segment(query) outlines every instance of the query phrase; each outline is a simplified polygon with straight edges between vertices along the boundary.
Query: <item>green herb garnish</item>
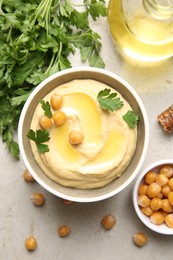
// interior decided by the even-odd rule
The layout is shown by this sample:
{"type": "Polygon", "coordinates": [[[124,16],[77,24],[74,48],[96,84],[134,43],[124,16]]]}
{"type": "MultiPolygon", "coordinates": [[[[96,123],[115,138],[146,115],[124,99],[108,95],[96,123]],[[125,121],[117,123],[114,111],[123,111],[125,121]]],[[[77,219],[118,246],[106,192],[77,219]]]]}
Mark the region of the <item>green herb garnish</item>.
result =
{"type": "Polygon", "coordinates": [[[132,111],[129,110],[123,117],[123,118],[129,126],[131,128],[135,128],[139,120],[139,115],[137,115],[132,111]]]}
{"type": "Polygon", "coordinates": [[[100,105],[103,110],[108,110],[113,112],[114,110],[118,110],[120,108],[124,105],[122,101],[121,101],[119,97],[115,97],[117,96],[117,93],[111,93],[110,94],[111,90],[106,88],[106,89],[103,90],[98,93],[97,98],[98,101],[100,105]]]}
{"type": "Polygon", "coordinates": [[[19,158],[19,151],[18,146],[13,137],[17,128],[20,115],[23,105],[30,94],[37,85],[46,78],[56,72],[72,67],[70,58],[75,52],[77,48],[79,50],[82,62],[88,61],[90,66],[99,67],[104,67],[105,65],[100,55],[100,51],[102,46],[101,41],[101,36],[91,29],[89,19],[96,20],[101,16],[106,16],[106,5],[104,0],[83,0],[79,6],[84,5],[81,12],[77,5],[68,0],[0,0],[0,102],[1,106],[0,113],[0,133],[2,140],[6,143],[14,158],[19,158]]]}
{"type": "MultiPolygon", "coordinates": [[[[108,110],[112,112],[119,109],[124,105],[123,102],[124,101],[121,101],[119,97],[115,97],[117,96],[117,93],[111,93],[110,94],[111,90],[106,88],[98,93],[97,98],[98,101],[100,105],[103,110],[108,110]]],[[[132,111],[128,111],[124,116],[122,116],[123,118],[129,126],[131,128],[135,128],[139,120],[139,116],[137,115],[132,111]]]]}
{"type": "Polygon", "coordinates": [[[49,117],[50,119],[52,116],[52,114],[50,105],[48,101],[46,103],[44,100],[40,100],[40,102],[42,106],[42,108],[44,111],[45,116],[49,117]]]}
{"type": "Polygon", "coordinates": [[[39,153],[44,153],[49,151],[49,148],[47,144],[44,144],[44,142],[46,142],[50,140],[49,132],[46,130],[36,130],[36,132],[35,132],[31,129],[30,129],[27,135],[28,138],[32,140],[36,143],[37,147],[39,153]]]}

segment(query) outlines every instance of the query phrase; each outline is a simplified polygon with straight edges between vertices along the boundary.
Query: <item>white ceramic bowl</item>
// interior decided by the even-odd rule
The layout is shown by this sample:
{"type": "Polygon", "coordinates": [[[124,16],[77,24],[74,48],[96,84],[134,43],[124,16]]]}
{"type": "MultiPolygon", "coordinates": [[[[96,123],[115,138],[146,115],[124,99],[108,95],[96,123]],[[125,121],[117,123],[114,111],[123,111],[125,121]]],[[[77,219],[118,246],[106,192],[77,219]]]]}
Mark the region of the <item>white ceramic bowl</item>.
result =
{"type": "Polygon", "coordinates": [[[150,171],[151,170],[155,170],[156,172],[164,165],[169,165],[173,166],[173,159],[164,159],[166,160],[161,160],[153,163],[151,164],[142,171],[138,177],[135,183],[133,191],[133,202],[135,210],[138,216],[143,223],[150,229],[158,233],[168,235],[173,235],[173,228],[170,228],[164,223],[160,225],[153,224],[148,217],[143,214],[139,206],[138,205],[138,189],[140,184],[143,183],[143,179],[146,173],[150,171]]]}
{"type": "Polygon", "coordinates": [[[88,202],[99,201],[110,197],[118,193],[124,189],[130,184],[137,174],[142,165],[148,148],[149,130],[148,120],[144,106],[140,98],[136,92],[125,80],[114,74],[103,69],[87,67],[76,67],[59,72],[49,77],[36,87],[29,97],[24,106],[20,117],[18,131],[18,136],[20,152],[26,166],[38,183],[50,192],[62,198],[78,202],[88,202]],[[120,178],[118,178],[108,185],[101,188],[90,190],[83,190],[71,188],[67,188],[62,186],[48,178],[40,168],[34,159],[31,149],[29,140],[26,136],[26,134],[30,128],[30,125],[32,117],[39,100],[56,87],[74,79],[93,79],[106,84],[120,92],[123,96],[130,104],[134,112],[139,115],[140,119],[138,126],[138,133],[136,150],[131,162],[120,178]]]}

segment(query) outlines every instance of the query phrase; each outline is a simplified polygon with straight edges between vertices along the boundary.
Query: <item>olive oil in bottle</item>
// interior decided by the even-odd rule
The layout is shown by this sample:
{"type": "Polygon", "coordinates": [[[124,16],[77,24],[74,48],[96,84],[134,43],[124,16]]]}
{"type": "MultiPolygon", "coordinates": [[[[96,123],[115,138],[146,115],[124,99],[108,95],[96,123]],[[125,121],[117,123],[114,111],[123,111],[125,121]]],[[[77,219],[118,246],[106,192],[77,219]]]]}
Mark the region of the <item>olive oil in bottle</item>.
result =
{"type": "Polygon", "coordinates": [[[173,0],[110,0],[108,7],[108,22],[110,30],[111,35],[116,45],[121,52],[134,59],[146,62],[152,62],[164,60],[172,56],[173,56],[173,0]]]}

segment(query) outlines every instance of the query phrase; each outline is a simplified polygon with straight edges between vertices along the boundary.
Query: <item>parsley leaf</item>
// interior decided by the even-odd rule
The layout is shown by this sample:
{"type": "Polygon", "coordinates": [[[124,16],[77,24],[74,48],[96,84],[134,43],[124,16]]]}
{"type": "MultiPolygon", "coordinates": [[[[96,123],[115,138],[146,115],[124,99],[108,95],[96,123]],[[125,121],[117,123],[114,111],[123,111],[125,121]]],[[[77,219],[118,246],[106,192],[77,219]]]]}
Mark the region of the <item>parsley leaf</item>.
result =
{"type": "Polygon", "coordinates": [[[97,2],[96,0],[92,0],[90,5],[89,8],[89,12],[93,19],[94,20],[96,20],[100,15],[105,16],[106,16],[106,10],[104,6],[104,1],[99,1],[97,2]]]}
{"type": "Polygon", "coordinates": [[[86,11],[84,12],[79,12],[75,10],[74,10],[71,15],[71,21],[73,25],[76,25],[76,28],[84,29],[85,28],[89,25],[88,17],[88,13],[86,11]]]}
{"type": "Polygon", "coordinates": [[[35,132],[31,129],[30,129],[27,135],[28,138],[36,143],[37,147],[39,153],[44,153],[49,151],[49,148],[47,144],[42,144],[45,142],[49,141],[50,139],[49,132],[46,130],[36,130],[36,132],[35,132]]]}
{"type": "Polygon", "coordinates": [[[90,65],[90,66],[97,67],[103,67],[105,66],[104,62],[100,56],[101,44],[100,39],[101,39],[98,33],[95,32],[90,29],[89,29],[83,33],[77,32],[79,33],[73,34],[73,35],[69,37],[69,42],[71,42],[76,47],[80,49],[81,60],[84,62],[88,60],[90,65]]]}
{"type": "Polygon", "coordinates": [[[42,106],[42,108],[44,111],[45,116],[49,117],[50,119],[52,116],[52,114],[49,102],[47,101],[46,103],[44,100],[40,100],[40,102],[42,106]]]}
{"type": "Polygon", "coordinates": [[[135,128],[139,120],[139,115],[137,115],[132,111],[129,110],[123,117],[123,118],[129,126],[131,128],[135,128]]]}
{"type": "Polygon", "coordinates": [[[13,158],[19,160],[19,148],[17,142],[14,141],[12,136],[12,132],[9,128],[7,131],[3,133],[3,141],[6,141],[7,147],[9,150],[13,158]]]}
{"type": "Polygon", "coordinates": [[[123,106],[124,105],[122,101],[121,101],[119,97],[115,97],[117,96],[117,93],[111,93],[110,94],[111,90],[106,88],[106,89],[100,91],[97,96],[97,99],[100,105],[103,110],[108,110],[112,112],[115,110],[117,110],[123,106]]]}

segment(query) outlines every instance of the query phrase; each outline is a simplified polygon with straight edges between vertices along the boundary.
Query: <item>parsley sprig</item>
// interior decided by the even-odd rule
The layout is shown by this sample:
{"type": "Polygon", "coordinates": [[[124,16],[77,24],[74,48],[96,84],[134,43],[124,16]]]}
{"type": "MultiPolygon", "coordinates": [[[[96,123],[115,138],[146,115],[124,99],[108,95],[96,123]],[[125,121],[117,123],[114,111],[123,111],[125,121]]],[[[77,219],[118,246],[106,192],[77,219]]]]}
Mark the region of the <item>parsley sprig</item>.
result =
{"type": "Polygon", "coordinates": [[[100,91],[97,96],[97,99],[100,105],[103,110],[108,110],[113,112],[113,111],[118,109],[122,107],[124,105],[122,101],[121,101],[119,97],[117,97],[117,93],[113,92],[115,93],[110,93],[111,91],[111,89],[109,89],[105,88],[105,89],[100,91]]]}
{"type": "Polygon", "coordinates": [[[90,26],[90,19],[95,21],[101,16],[106,16],[106,6],[104,0],[82,0],[83,11],[68,0],[12,0],[0,0],[0,102],[1,106],[0,113],[0,134],[3,140],[7,145],[13,157],[19,160],[19,150],[17,142],[15,142],[13,137],[18,125],[20,114],[23,106],[26,100],[34,88],[43,80],[47,77],[58,71],[72,67],[69,56],[75,54],[77,48],[80,52],[82,62],[88,61],[90,66],[101,67],[105,65],[100,55],[100,51],[102,46],[100,35],[92,30],[90,26]]]}
{"type": "Polygon", "coordinates": [[[46,142],[50,140],[49,132],[46,130],[36,130],[36,133],[34,130],[30,129],[28,132],[27,137],[36,143],[37,148],[39,153],[44,153],[49,151],[49,147],[47,144],[43,144],[46,142]]]}
{"type": "MultiPolygon", "coordinates": [[[[118,96],[117,98],[117,93],[111,93],[111,90],[106,88],[105,89],[100,91],[97,96],[97,101],[98,101],[100,105],[103,110],[107,110],[112,112],[119,109],[124,105],[123,100],[122,102],[118,96]]],[[[134,113],[134,111],[130,111],[129,109],[126,114],[122,116],[123,118],[126,122],[130,128],[135,128],[139,120],[139,116],[134,113]]]]}
{"type": "Polygon", "coordinates": [[[52,116],[52,114],[50,104],[47,100],[46,103],[44,100],[40,100],[40,101],[42,108],[44,111],[45,116],[49,117],[50,119],[52,116]]]}
{"type": "Polygon", "coordinates": [[[126,121],[130,128],[135,128],[138,123],[139,119],[139,115],[137,115],[132,111],[128,110],[130,111],[127,111],[127,112],[123,117],[124,120],[126,121]]]}

